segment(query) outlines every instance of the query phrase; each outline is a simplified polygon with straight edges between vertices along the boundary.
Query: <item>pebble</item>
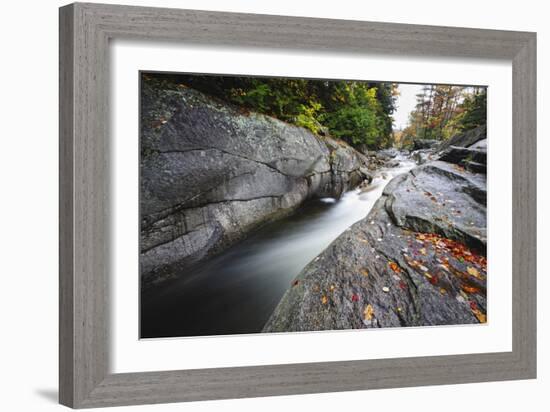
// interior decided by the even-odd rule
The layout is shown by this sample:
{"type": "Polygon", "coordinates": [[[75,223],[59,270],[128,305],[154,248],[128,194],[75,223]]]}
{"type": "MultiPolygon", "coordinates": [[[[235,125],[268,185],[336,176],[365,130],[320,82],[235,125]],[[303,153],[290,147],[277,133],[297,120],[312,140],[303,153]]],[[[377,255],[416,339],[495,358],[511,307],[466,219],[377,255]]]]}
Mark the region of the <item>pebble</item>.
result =
{"type": "Polygon", "coordinates": [[[388,288],[390,287],[386,287],[386,286],[382,288],[382,291],[388,293],[390,289],[388,288]]]}

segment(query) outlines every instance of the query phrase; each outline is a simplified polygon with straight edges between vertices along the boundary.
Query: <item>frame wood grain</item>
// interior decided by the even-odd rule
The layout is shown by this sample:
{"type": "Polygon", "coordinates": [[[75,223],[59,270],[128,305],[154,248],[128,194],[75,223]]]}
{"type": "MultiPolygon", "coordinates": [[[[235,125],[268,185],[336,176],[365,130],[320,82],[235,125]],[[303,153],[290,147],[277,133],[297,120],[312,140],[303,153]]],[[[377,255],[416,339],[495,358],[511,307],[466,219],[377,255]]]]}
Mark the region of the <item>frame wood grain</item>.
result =
{"type": "Polygon", "coordinates": [[[60,403],[76,408],[294,394],[536,378],[536,37],[535,33],[321,19],[76,3],[60,8],[60,346],[60,403]],[[505,59],[513,63],[513,347],[512,352],[370,360],[118,374],[109,374],[108,318],[108,217],[107,208],[109,187],[108,114],[109,40],[115,38],[174,41],[189,43],[354,53],[410,54],[438,57],[464,57],[505,59]]]}

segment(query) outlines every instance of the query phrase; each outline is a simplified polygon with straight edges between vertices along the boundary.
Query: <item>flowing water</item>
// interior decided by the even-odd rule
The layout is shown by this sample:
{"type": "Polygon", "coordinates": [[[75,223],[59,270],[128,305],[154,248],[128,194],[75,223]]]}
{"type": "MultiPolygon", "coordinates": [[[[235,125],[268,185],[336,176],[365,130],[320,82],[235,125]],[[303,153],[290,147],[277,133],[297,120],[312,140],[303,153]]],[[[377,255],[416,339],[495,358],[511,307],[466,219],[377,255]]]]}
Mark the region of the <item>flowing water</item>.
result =
{"type": "Polygon", "coordinates": [[[378,170],[368,190],[362,192],[358,189],[346,192],[340,199],[327,198],[308,201],[293,215],[263,227],[241,242],[213,258],[190,269],[178,279],[146,291],[141,297],[141,338],[253,333],[260,332],[284,293],[302,269],[344,231],[353,224],[367,215],[389,181],[398,174],[405,173],[415,165],[411,160],[398,157],[400,164],[397,168],[378,170]]]}

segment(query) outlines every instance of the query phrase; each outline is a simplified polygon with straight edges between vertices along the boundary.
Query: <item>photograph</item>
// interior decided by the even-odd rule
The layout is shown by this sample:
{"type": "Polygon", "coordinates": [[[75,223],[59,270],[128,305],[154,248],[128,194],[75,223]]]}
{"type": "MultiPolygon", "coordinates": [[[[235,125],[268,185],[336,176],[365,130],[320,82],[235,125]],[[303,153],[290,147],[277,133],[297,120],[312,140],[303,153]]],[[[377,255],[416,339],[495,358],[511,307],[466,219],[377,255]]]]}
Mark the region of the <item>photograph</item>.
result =
{"type": "Polygon", "coordinates": [[[544,356],[550,338],[550,307],[545,298],[545,250],[550,248],[550,220],[544,211],[549,199],[550,125],[543,114],[550,111],[550,71],[550,26],[543,2],[502,3],[495,0],[446,4],[433,0],[378,2],[167,0],[84,1],[3,2],[2,127],[3,224],[2,331],[2,410],[9,412],[61,412],[65,409],[123,412],[329,412],[360,409],[413,412],[516,411],[537,412],[550,402],[550,356],[544,356]]]}
{"type": "Polygon", "coordinates": [[[414,84],[384,81],[239,76],[141,71],[139,75],[140,89],[140,298],[140,338],[156,338],[401,327],[476,324],[487,323],[487,229],[486,225],[487,87],[478,85],[414,84]]]}

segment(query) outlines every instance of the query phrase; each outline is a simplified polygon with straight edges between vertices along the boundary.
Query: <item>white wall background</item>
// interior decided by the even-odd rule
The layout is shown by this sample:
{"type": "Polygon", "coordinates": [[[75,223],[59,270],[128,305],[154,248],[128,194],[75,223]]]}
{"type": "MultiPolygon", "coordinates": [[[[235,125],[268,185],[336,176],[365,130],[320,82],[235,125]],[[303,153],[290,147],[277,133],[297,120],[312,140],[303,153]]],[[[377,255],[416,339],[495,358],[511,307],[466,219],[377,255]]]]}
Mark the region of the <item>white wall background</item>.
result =
{"type": "MultiPolygon", "coordinates": [[[[0,132],[2,141],[0,159],[2,185],[0,239],[2,254],[0,300],[0,373],[2,392],[0,408],[9,411],[51,411],[63,409],[57,403],[57,196],[58,139],[57,134],[58,7],[65,3],[57,0],[6,2],[2,3],[0,86],[0,132]]],[[[348,19],[534,31],[538,31],[539,195],[539,249],[544,251],[550,247],[545,235],[550,229],[549,219],[544,213],[550,195],[545,177],[550,173],[550,162],[541,156],[550,152],[548,123],[543,115],[550,110],[545,96],[549,96],[550,29],[544,2],[533,0],[513,1],[492,1],[467,0],[445,3],[440,0],[395,0],[391,2],[361,2],[350,0],[327,1],[265,0],[187,0],[139,1],[125,0],[126,4],[348,19]]],[[[547,351],[550,334],[547,320],[550,310],[545,291],[550,284],[546,276],[544,253],[539,253],[538,311],[539,323],[539,376],[538,380],[340,393],[135,407],[116,410],[173,411],[205,411],[224,410],[247,411],[268,410],[384,410],[437,411],[544,410],[548,405],[550,363],[547,351]]]]}

